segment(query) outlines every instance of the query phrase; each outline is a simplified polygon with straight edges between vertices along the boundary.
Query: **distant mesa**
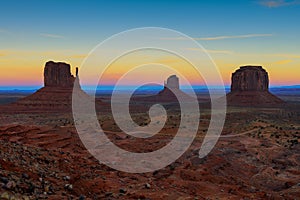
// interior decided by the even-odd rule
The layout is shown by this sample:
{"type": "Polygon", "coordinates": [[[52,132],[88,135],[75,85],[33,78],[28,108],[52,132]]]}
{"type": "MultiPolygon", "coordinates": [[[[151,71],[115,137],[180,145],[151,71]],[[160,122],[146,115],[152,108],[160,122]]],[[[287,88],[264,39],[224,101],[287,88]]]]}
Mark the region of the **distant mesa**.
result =
{"type": "Polygon", "coordinates": [[[182,91],[180,88],[179,78],[175,75],[170,75],[164,83],[164,88],[160,92],[155,95],[152,96],[133,98],[138,101],[153,102],[158,102],[167,103],[178,102],[178,97],[187,101],[195,100],[195,99],[182,91]]]}
{"type": "Polygon", "coordinates": [[[78,73],[78,68],[76,68],[76,78],[71,73],[71,67],[68,63],[48,61],[44,68],[44,87],[40,89],[33,94],[24,98],[23,98],[16,102],[8,105],[6,105],[6,111],[15,112],[70,112],[72,109],[72,96],[74,83],[77,82],[76,86],[79,87],[78,94],[84,100],[91,100],[91,97],[83,91],[80,87],[78,73]]]}
{"type": "Polygon", "coordinates": [[[179,91],[179,78],[175,75],[170,75],[172,76],[168,77],[167,82],[165,82],[164,86],[166,89],[166,87],[170,89],[178,89],[179,91]]]}
{"type": "Polygon", "coordinates": [[[157,96],[161,98],[163,100],[170,101],[178,99],[175,97],[177,96],[185,96],[187,97],[188,95],[181,91],[179,87],[179,79],[176,75],[172,75],[167,78],[167,79],[164,83],[164,89],[159,92],[157,96]]]}
{"type": "Polygon", "coordinates": [[[231,90],[232,92],[241,91],[268,91],[269,87],[269,79],[268,74],[265,69],[264,69],[260,66],[242,66],[232,74],[232,81],[231,90]]]}
{"type": "Polygon", "coordinates": [[[284,103],[283,101],[274,95],[269,92],[269,77],[267,71],[260,66],[242,66],[232,74],[231,92],[227,94],[227,104],[234,106],[269,106],[280,105],[284,103]]]}

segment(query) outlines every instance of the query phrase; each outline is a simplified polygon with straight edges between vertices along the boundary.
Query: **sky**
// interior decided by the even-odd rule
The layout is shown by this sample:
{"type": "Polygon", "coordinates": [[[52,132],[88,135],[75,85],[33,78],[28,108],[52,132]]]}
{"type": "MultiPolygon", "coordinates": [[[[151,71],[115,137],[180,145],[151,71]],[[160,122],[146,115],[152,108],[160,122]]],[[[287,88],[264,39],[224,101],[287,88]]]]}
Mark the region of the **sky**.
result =
{"type": "MultiPolygon", "coordinates": [[[[225,85],[229,85],[232,72],[243,65],[262,65],[269,73],[271,86],[284,85],[295,85],[300,84],[300,28],[299,24],[300,14],[300,0],[288,1],[282,0],[221,1],[163,0],[124,0],[120,1],[114,0],[109,1],[51,0],[36,1],[32,0],[22,1],[11,0],[9,1],[1,1],[0,16],[0,86],[16,86],[43,85],[43,68],[46,62],[50,60],[67,62],[71,64],[73,73],[76,67],[80,67],[82,62],[93,48],[101,42],[113,35],[129,29],[144,27],[160,27],[172,29],[179,31],[193,38],[204,47],[218,67],[225,85]]],[[[104,84],[111,84],[120,77],[125,65],[133,65],[132,60],[143,58],[138,53],[137,58],[131,56],[114,66],[114,69],[108,70],[104,84]]],[[[140,75],[141,79],[149,80],[158,78],[155,73],[150,71],[140,75]]],[[[166,64],[170,63],[170,56],[162,54],[157,56],[156,60],[166,64]]],[[[201,84],[202,82],[192,77],[186,77],[193,84],[201,84]]],[[[167,38],[176,44],[177,39],[167,38]]]]}

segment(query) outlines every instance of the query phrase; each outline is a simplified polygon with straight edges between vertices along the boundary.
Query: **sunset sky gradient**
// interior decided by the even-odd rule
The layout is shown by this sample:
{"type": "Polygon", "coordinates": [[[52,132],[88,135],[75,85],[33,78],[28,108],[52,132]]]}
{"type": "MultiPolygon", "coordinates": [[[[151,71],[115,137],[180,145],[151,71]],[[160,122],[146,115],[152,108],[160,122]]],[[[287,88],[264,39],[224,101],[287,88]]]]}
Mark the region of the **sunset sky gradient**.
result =
{"type": "MultiPolygon", "coordinates": [[[[140,1],[136,0],[118,1],[62,1],[54,0],[36,1],[32,0],[26,1],[18,1],[13,0],[1,2],[0,23],[0,86],[9,86],[34,85],[43,86],[43,67],[46,61],[52,60],[70,63],[73,67],[73,73],[76,66],[80,66],[83,60],[96,45],[112,35],[132,28],[153,26],[173,29],[188,35],[196,40],[205,48],[219,68],[226,85],[230,84],[231,73],[242,65],[261,65],[268,70],[272,86],[283,85],[300,85],[300,29],[299,25],[300,13],[300,1],[269,0],[235,1],[192,1],[150,0],[140,1]]],[[[124,66],[131,64],[132,57],[128,62],[119,62],[117,67],[107,74],[107,84],[110,84],[110,79],[117,79],[124,66]]],[[[175,60],[163,55],[158,60],[165,64],[175,60]]],[[[155,73],[148,73],[146,79],[155,78],[155,73]]],[[[167,40],[171,40],[175,42],[182,38],[160,38],[167,40]]],[[[195,80],[191,77],[192,84],[201,84],[200,80],[195,80]]],[[[187,48],[187,51],[198,51],[198,49],[187,48]]]]}

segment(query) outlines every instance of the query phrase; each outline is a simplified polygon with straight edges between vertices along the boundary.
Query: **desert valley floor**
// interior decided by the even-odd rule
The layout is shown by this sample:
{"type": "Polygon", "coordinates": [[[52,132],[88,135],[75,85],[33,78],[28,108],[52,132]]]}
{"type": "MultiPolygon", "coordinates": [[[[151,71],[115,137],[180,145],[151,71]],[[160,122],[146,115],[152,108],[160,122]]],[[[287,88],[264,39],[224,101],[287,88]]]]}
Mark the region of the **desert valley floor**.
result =
{"type": "MultiPolygon", "coordinates": [[[[282,95],[281,99],[290,100],[287,106],[270,108],[253,108],[229,107],[222,135],[212,152],[203,159],[198,159],[198,152],[208,127],[210,119],[210,111],[205,105],[201,110],[200,126],[197,136],[189,150],[175,162],[165,168],[152,173],[134,174],[120,172],[101,164],[89,154],[81,142],[75,129],[71,113],[9,112],[2,112],[0,116],[0,199],[165,199],[299,199],[300,193],[300,147],[299,143],[300,133],[300,104],[297,96],[287,96],[282,95]]],[[[161,147],[168,143],[176,132],[180,116],[170,103],[168,107],[169,113],[167,122],[160,134],[144,141],[127,136],[118,129],[110,113],[104,110],[99,113],[98,120],[108,136],[114,143],[123,148],[131,151],[142,152],[152,151],[161,147]]],[[[131,117],[139,124],[150,122],[146,113],[135,111],[131,117]]],[[[106,101],[104,96],[101,100],[106,101]]]]}

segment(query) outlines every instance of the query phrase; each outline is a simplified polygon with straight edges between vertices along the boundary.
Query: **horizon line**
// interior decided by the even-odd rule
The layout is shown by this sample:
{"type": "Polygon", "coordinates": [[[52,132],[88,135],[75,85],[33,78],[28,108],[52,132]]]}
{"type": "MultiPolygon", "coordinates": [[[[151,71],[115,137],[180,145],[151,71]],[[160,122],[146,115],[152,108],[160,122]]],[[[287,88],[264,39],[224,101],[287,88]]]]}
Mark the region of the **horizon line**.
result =
{"type": "MultiPolygon", "coordinates": [[[[0,85],[0,90],[4,91],[7,90],[37,90],[44,87],[43,85],[0,85]]],[[[96,86],[99,87],[103,86],[106,87],[113,87],[116,85],[110,84],[105,84],[101,85],[82,85],[80,86],[84,89],[82,90],[88,90],[88,89],[96,86]]],[[[300,82],[299,84],[295,84],[289,85],[282,84],[276,85],[278,84],[270,85],[269,88],[286,87],[298,87],[300,86],[300,82]]],[[[188,89],[185,87],[191,87],[189,86],[196,87],[207,87],[207,85],[201,84],[193,84],[189,85],[184,84],[179,86],[183,89],[188,89]]],[[[141,85],[140,87],[144,86],[145,87],[149,86],[156,87],[163,87],[163,85],[149,84],[147,85],[141,85]]],[[[132,85],[128,84],[130,85],[119,85],[119,87],[126,87],[123,89],[130,87],[135,87],[139,85],[132,85]]],[[[224,85],[225,90],[226,89],[231,87],[231,83],[230,85],[224,85]]],[[[211,85],[211,87],[222,87],[222,85],[211,85]]]]}

